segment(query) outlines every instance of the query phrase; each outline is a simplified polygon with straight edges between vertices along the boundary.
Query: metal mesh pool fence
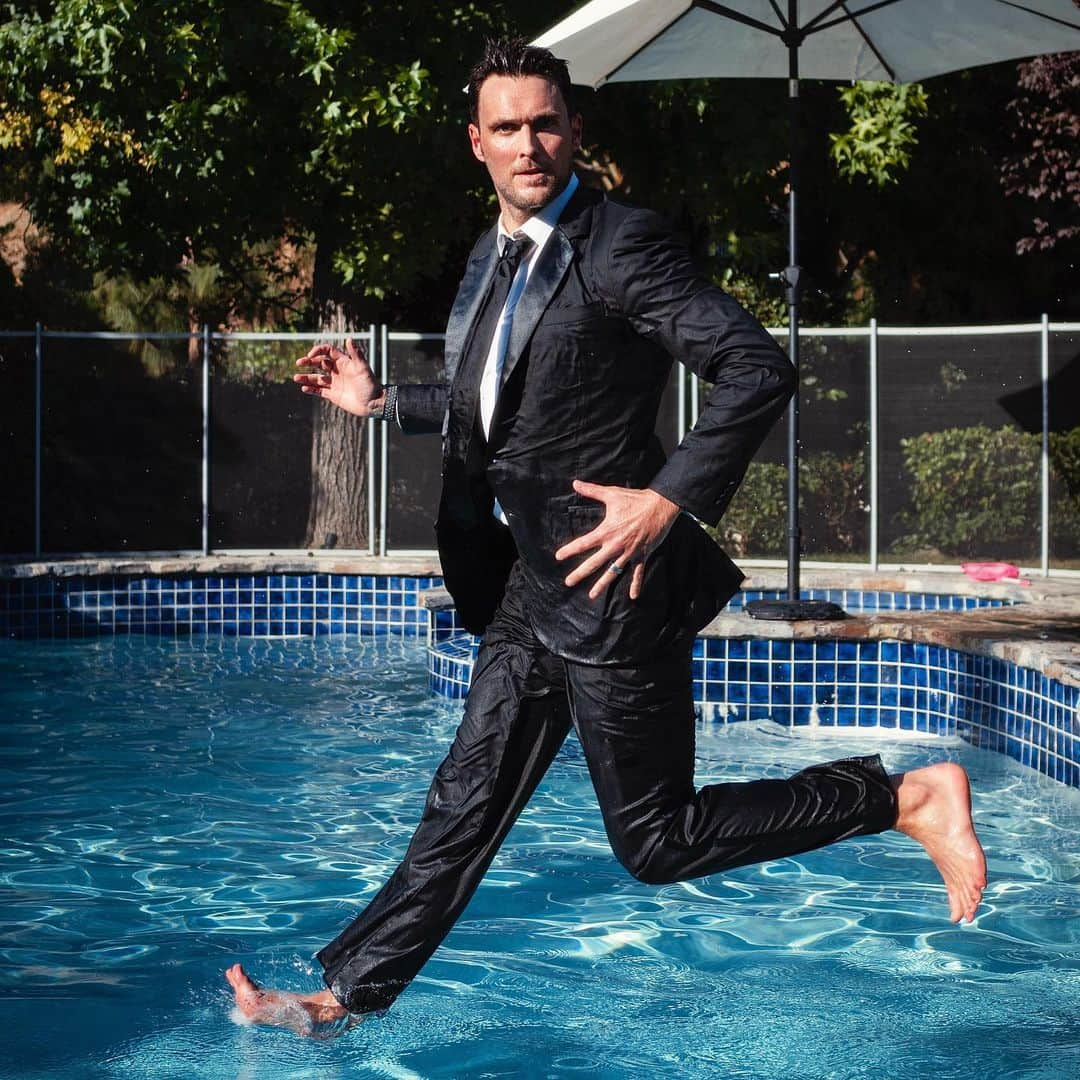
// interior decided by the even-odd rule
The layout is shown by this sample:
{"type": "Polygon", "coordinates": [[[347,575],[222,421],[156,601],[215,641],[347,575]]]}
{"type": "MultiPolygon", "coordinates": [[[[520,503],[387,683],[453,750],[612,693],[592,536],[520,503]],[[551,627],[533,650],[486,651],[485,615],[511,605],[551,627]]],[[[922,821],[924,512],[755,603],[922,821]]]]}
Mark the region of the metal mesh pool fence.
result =
{"type": "MultiPolygon", "coordinates": [[[[136,334],[55,332],[0,330],[0,371],[6,384],[0,440],[8,467],[8,500],[0,531],[0,553],[10,556],[159,551],[204,553],[306,549],[315,410],[323,406],[288,383],[295,357],[329,335],[246,333],[136,334]]],[[[810,560],[876,567],[911,563],[953,565],[967,558],[1003,557],[1045,574],[1080,569],[1080,323],[1049,324],[1037,323],[1004,326],[811,328],[802,330],[803,549],[810,560]]],[[[431,550],[439,479],[438,437],[406,437],[394,427],[368,422],[365,432],[367,487],[363,552],[396,554],[431,550]]],[[[782,474],[786,466],[783,427],[779,424],[760,451],[740,496],[720,526],[721,537],[742,559],[780,561],[785,549],[782,474]]],[[[442,334],[415,334],[372,325],[362,337],[379,376],[390,382],[438,381],[442,372],[442,334]]],[[[669,450],[693,422],[707,388],[676,364],[658,417],[657,432],[669,450]]]]}

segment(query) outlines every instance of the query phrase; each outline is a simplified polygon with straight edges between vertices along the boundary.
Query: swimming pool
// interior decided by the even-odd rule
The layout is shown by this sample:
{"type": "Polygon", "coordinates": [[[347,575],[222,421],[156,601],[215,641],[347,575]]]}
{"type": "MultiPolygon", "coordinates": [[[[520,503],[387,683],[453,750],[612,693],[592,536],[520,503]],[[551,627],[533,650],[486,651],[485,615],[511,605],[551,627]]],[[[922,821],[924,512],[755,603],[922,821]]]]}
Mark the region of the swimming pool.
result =
{"type": "Polygon", "coordinates": [[[203,1077],[728,1076],[786,1078],[837,1076],[1070,1077],[1080,1073],[1080,854],[1080,794],[1008,759],[943,736],[793,730],[771,723],[699,726],[698,782],[791,772],[812,760],[877,749],[893,771],[949,756],[970,769],[991,882],[976,925],[949,925],[941,885],[916,846],[895,835],[855,839],[831,849],[681,885],[646,887],[625,874],[608,849],[580,750],[572,736],[446,946],[386,1016],[368,1020],[341,1039],[320,1044],[233,1023],[221,970],[241,959],[257,978],[296,990],[319,987],[311,956],[378,885],[402,853],[433,770],[452,737],[460,704],[429,698],[423,641],[397,638],[103,637],[71,641],[0,641],[3,861],[2,1004],[6,1045],[0,1075],[14,1077],[203,1077]]]}

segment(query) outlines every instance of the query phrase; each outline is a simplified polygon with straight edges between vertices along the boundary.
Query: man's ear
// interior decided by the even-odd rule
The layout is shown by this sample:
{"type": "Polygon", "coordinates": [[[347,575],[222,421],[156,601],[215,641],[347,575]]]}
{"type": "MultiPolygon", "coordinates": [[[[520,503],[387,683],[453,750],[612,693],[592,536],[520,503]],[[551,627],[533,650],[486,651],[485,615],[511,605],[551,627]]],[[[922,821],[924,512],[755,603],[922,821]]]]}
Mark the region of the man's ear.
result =
{"type": "Polygon", "coordinates": [[[574,150],[580,150],[582,143],[582,115],[577,113],[571,118],[572,144],[574,150]]]}
{"type": "Polygon", "coordinates": [[[476,124],[470,123],[468,126],[468,135],[472,151],[476,159],[481,162],[485,161],[484,153],[481,146],[481,134],[476,124]]]}

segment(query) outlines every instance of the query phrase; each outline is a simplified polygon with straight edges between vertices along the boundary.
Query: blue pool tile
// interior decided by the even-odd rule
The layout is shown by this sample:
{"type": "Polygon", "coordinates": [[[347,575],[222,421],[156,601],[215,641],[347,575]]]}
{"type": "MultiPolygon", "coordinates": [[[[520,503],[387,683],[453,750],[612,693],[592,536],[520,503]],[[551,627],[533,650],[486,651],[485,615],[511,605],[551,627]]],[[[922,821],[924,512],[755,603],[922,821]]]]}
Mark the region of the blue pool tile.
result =
{"type": "MultiPolygon", "coordinates": [[[[920,728],[930,733],[958,733],[977,745],[1015,754],[1053,778],[1075,781],[1080,762],[1080,691],[1017,665],[940,646],[903,642],[881,642],[699,639],[694,646],[695,699],[727,702],[737,719],[767,708],[778,722],[858,723],[920,728]]],[[[84,637],[108,632],[173,638],[191,633],[273,636],[358,633],[416,636],[428,633],[434,642],[461,632],[453,610],[431,613],[416,605],[417,591],[441,580],[363,575],[280,575],[234,574],[172,577],[101,575],[85,578],[0,581],[0,633],[11,636],[84,637]]],[[[813,589],[813,595],[868,608],[932,608],[945,602],[929,594],[865,595],[813,589]]],[[[469,638],[460,660],[447,677],[447,687],[461,696],[476,642],[469,638]]],[[[968,598],[959,607],[985,606],[968,598]]]]}
{"type": "Polygon", "coordinates": [[[770,716],[773,721],[787,727],[791,726],[793,721],[791,706],[784,704],[779,704],[773,703],[770,707],[770,716]]]}
{"type": "Polygon", "coordinates": [[[880,667],[877,663],[860,662],[858,666],[858,681],[861,683],[872,683],[877,684],[880,680],[880,667]]]}

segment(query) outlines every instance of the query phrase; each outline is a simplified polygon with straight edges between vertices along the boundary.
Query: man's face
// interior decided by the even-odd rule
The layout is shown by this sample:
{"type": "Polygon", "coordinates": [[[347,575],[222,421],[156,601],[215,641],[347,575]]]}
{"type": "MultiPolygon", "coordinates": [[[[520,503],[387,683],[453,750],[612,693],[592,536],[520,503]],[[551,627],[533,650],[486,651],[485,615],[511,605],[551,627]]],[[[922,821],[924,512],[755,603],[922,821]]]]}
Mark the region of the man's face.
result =
{"type": "Polygon", "coordinates": [[[539,76],[514,77],[490,75],[481,86],[478,95],[477,123],[468,125],[473,154],[486,165],[499,200],[504,226],[512,231],[560,194],[570,177],[573,152],[581,145],[581,115],[570,118],[561,94],[556,85],[539,76]]]}

